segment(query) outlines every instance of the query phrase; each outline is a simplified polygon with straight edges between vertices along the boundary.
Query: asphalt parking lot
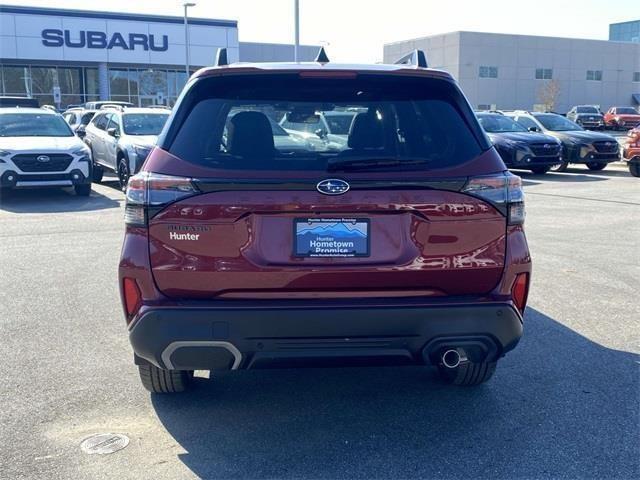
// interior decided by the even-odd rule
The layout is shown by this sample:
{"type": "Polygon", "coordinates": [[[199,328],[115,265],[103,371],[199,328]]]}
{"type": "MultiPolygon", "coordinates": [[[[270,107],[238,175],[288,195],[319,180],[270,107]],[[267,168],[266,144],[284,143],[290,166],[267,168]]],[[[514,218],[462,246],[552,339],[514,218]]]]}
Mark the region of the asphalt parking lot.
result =
{"type": "Polygon", "coordinates": [[[116,271],[123,231],[123,196],[113,184],[95,186],[90,198],[75,197],[70,190],[37,190],[12,192],[0,200],[0,338],[2,393],[0,397],[0,478],[12,479],[154,478],[401,478],[638,478],[640,474],[640,335],[637,286],[640,281],[640,183],[620,164],[597,173],[572,167],[567,174],[523,175],[527,200],[527,231],[534,262],[533,282],[522,343],[502,361],[492,381],[475,389],[444,387],[431,371],[421,368],[279,370],[233,372],[211,379],[199,378],[194,392],[173,397],[151,396],[141,386],[134,366],[117,293],[116,271]],[[110,455],[86,455],[78,446],[85,437],[102,432],[124,433],[131,439],[127,448],[110,455]]]}

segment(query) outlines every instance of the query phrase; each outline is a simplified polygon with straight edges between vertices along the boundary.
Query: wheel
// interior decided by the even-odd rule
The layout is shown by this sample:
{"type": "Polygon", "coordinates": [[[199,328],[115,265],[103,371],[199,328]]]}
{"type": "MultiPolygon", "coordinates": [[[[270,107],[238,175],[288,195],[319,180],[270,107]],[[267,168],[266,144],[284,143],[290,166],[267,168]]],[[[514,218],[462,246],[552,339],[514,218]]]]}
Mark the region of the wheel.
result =
{"type": "Polygon", "coordinates": [[[569,163],[564,161],[559,164],[549,168],[551,169],[549,170],[556,172],[562,172],[566,171],[569,165],[569,163]]]}
{"type": "Polygon", "coordinates": [[[632,161],[628,163],[629,167],[629,170],[632,176],[636,177],[640,177],[640,160],[638,161],[632,161]]]}
{"type": "Polygon", "coordinates": [[[607,163],[601,162],[589,162],[586,164],[589,169],[593,171],[599,171],[604,169],[607,165],[607,163]]]}
{"type": "Polygon", "coordinates": [[[496,368],[497,362],[486,362],[478,363],[466,362],[455,368],[449,368],[439,365],[438,368],[440,378],[447,384],[462,386],[473,386],[478,385],[487,381],[491,378],[496,368]]]}
{"type": "Polygon", "coordinates": [[[87,184],[79,184],[74,186],[74,188],[76,195],[81,196],[89,196],[91,192],[91,184],[89,183],[87,184]]]}
{"type": "Polygon", "coordinates": [[[186,391],[189,387],[193,375],[193,371],[175,370],[164,370],[152,365],[139,365],[138,367],[141,381],[144,387],[149,391],[153,393],[178,393],[186,391]]]}
{"type": "Polygon", "coordinates": [[[130,175],[130,171],[129,169],[128,162],[124,158],[120,158],[118,165],[118,176],[120,189],[125,193],[130,175]]]}
{"type": "Polygon", "coordinates": [[[531,170],[534,174],[543,174],[547,173],[550,169],[550,167],[546,166],[538,166],[536,167],[532,167],[531,170]]]}

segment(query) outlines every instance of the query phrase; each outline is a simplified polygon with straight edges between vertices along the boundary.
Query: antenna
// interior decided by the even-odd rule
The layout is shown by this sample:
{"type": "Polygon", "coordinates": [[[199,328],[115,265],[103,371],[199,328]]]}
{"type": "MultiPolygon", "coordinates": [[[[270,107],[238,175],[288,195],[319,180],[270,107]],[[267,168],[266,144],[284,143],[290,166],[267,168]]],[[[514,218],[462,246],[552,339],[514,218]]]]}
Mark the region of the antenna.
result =
{"type": "Polygon", "coordinates": [[[226,66],[230,63],[228,63],[227,50],[226,48],[218,48],[214,64],[214,66],[226,66]]]}
{"type": "Polygon", "coordinates": [[[325,47],[321,47],[316,57],[315,62],[324,64],[325,63],[329,63],[330,61],[328,57],[324,48],[325,47]]]}
{"type": "Polygon", "coordinates": [[[422,50],[416,49],[411,52],[405,55],[396,61],[395,64],[400,64],[413,66],[416,68],[427,68],[428,66],[426,56],[422,50]]]}

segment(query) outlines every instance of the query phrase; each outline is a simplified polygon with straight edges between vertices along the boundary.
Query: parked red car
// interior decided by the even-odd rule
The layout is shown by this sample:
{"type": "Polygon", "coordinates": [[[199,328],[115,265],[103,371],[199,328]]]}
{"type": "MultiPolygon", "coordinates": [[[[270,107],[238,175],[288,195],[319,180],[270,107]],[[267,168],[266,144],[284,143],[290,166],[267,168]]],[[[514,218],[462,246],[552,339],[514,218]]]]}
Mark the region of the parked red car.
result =
{"type": "Polygon", "coordinates": [[[639,126],[629,132],[623,146],[623,158],[628,164],[630,173],[635,177],[640,177],[640,126],[639,126]]]}
{"type": "Polygon", "coordinates": [[[288,366],[409,364],[435,365],[446,383],[474,386],[491,378],[499,358],[515,347],[521,337],[532,264],[524,232],[524,201],[520,178],[508,172],[498,153],[486,137],[461,91],[449,73],[425,68],[424,55],[414,52],[412,64],[384,65],[338,65],[330,63],[242,64],[205,68],[193,74],[162,134],[139,174],[131,178],[126,196],[126,230],[119,269],[121,295],[130,338],[143,385],[152,392],[174,392],[186,390],[194,370],[245,369],[288,366]],[[288,122],[303,126],[317,124],[320,114],[340,111],[356,112],[345,145],[277,141],[272,125],[286,115],[288,122]]]}
{"type": "Polygon", "coordinates": [[[640,113],[632,107],[611,107],[605,114],[604,119],[606,127],[617,129],[627,129],[635,127],[636,125],[640,124],[640,113]]]}

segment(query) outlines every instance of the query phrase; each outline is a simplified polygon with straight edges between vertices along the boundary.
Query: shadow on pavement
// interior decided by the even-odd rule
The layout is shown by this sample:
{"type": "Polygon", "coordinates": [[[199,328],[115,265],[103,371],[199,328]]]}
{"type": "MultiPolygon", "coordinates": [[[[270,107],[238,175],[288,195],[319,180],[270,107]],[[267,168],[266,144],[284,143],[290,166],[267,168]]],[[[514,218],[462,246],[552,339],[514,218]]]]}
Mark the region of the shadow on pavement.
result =
{"type": "Polygon", "coordinates": [[[527,312],[525,335],[520,345],[503,360],[491,382],[476,388],[454,388],[440,384],[430,370],[418,367],[388,368],[242,371],[222,374],[213,380],[198,379],[195,391],[177,396],[151,396],[159,419],[185,452],[178,457],[196,475],[203,478],[254,478],[275,477],[298,478],[381,478],[397,477],[460,478],[539,478],[543,477],[596,478],[636,478],[640,467],[638,435],[638,355],[612,350],[592,342],[536,310],[527,312]]]}
{"type": "Polygon", "coordinates": [[[536,183],[555,182],[562,182],[577,183],[590,182],[605,181],[609,179],[598,176],[601,172],[586,174],[578,170],[567,170],[566,172],[558,173],[550,172],[542,175],[538,175],[519,171],[512,172],[515,173],[523,179],[523,184],[527,185],[530,179],[536,180],[536,183]]]}
{"type": "Polygon", "coordinates": [[[89,197],[83,197],[75,195],[73,188],[63,188],[57,187],[45,188],[41,187],[32,189],[20,189],[4,191],[0,197],[0,210],[18,213],[43,213],[66,212],[77,212],[99,210],[120,207],[120,201],[109,198],[93,189],[89,197]]]}

